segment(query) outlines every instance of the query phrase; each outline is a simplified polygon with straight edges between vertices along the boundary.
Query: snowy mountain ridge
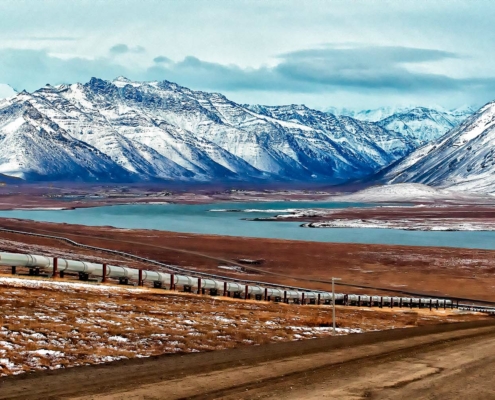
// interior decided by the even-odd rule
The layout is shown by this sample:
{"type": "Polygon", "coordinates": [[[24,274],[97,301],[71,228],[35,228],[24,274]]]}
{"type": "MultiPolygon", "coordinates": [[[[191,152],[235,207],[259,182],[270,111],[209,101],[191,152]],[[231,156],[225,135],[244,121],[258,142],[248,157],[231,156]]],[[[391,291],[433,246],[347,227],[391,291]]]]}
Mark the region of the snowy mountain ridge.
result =
{"type": "Polygon", "coordinates": [[[439,107],[428,108],[415,106],[417,107],[384,107],[372,110],[355,111],[347,109],[330,108],[331,111],[339,115],[347,115],[359,120],[375,122],[386,129],[400,133],[414,142],[418,147],[438,138],[457,126],[468,117],[474,113],[475,109],[465,106],[450,110],[439,107]]]}
{"type": "Polygon", "coordinates": [[[112,81],[93,78],[87,83],[54,86],[48,85],[32,93],[24,92],[0,101],[0,173],[30,180],[93,180],[108,181],[167,180],[192,181],[229,180],[320,180],[331,183],[340,183],[372,174],[412,152],[416,146],[414,141],[400,133],[388,130],[378,124],[314,110],[298,105],[268,107],[264,106],[244,106],[231,101],[221,94],[195,91],[167,81],[136,82],[120,77],[112,81]]]}

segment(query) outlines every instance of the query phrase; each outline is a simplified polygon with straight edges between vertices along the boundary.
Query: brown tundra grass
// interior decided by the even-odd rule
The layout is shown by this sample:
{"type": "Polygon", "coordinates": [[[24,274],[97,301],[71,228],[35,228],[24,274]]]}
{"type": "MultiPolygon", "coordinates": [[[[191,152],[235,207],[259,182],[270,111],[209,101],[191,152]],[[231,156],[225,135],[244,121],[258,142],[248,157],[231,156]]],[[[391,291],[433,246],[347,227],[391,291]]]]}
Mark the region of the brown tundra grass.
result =
{"type": "MultiPolygon", "coordinates": [[[[72,285],[67,288],[47,287],[35,280],[0,277],[0,376],[36,370],[63,368],[80,365],[101,363],[120,359],[172,353],[182,353],[222,349],[273,342],[316,338],[331,335],[332,312],[330,307],[287,305],[267,302],[239,301],[148,289],[133,289],[101,285],[90,285],[83,287],[72,285]]],[[[337,307],[337,327],[358,329],[362,331],[405,327],[449,321],[471,320],[481,316],[441,310],[436,311],[420,310],[337,307]]]]}

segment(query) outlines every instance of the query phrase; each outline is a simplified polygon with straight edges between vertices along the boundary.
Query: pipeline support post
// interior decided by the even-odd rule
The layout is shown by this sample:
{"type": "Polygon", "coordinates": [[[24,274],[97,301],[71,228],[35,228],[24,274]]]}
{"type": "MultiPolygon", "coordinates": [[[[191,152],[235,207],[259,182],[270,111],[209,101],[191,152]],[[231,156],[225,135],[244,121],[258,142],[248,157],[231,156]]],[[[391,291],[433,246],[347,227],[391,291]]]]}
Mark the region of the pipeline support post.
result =
{"type": "Polygon", "coordinates": [[[175,290],[175,275],[172,273],[170,276],[170,290],[175,290]]]}
{"type": "Polygon", "coordinates": [[[287,303],[287,291],[284,291],[284,297],[283,302],[286,303],[287,303]]]}
{"type": "Polygon", "coordinates": [[[138,286],[144,286],[143,277],[143,270],[141,269],[139,269],[138,274],[138,286]]]}
{"type": "Polygon", "coordinates": [[[429,306],[430,312],[432,309],[433,301],[434,300],[430,298],[430,302],[429,306]]]}
{"type": "Polygon", "coordinates": [[[11,269],[12,275],[16,275],[16,266],[11,266],[11,269]]]}
{"type": "Polygon", "coordinates": [[[101,282],[104,283],[106,282],[107,278],[107,265],[108,264],[104,263],[102,265],[102,278],[101,282]]]}
{"type": "Polygon", "coordinates": [[[202,282],[201,278],[198,278],[198,287],[197,294],[202,294],[202,282]]]}
{"type": "Polygon", "coordinates": [[[264,293],[264,301],[267,301],[268,299],[268,288],[265,288],[264,293]]]}
{"type": "Polygon", "coordinates": [[[320,305],[321,303],[321,295],[322,294],[318,293],[317,301],[317,305],[320,305]]]}
{"type": "Polygon", "coordinates": [[[223,287],[223,295],[224,297],[227,296],[227,282],[224,282],[223,287]]]}
{"type": "Polygon", "coordinates": [[[305,303],[305,294],[303,291],[301,301],[301,305],[304,305],[305,303]]]}
{"type": "Polygon", "coordinates": [[[248,294],[249,290],[249,286],[247,285],[245,285],[245,299],[248,299],[249,297],[249,292],[248,294]]]}
{"type": "Polygon", "coordinates": [[[59,258],[55,257],[53,259],[53,269],[52,278],[56,278],[58,274],[58,259],[59,258]]]}
{"type": "Polygon", "coordinates": [[[339,281],[342,279],[333,277],[332,278],[332,317],[333,333],[335,336],[336,332],[336,320],[335,301],[335,281],[339,281]]]}

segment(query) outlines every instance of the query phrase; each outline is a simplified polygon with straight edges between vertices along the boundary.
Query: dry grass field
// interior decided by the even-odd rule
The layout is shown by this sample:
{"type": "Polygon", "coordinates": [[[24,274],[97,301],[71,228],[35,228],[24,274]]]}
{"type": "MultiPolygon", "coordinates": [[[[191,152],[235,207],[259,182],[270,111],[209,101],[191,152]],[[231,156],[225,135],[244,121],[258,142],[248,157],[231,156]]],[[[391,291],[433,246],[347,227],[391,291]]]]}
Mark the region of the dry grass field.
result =
{"type": "MultiPolygon", "coordinates": [[[[80,365],[103,363],[121,359],[172,353],[200,352],[282,341],[290,341],[315,338],[331,335],[331,307],[302,306],[250,301],[237,301],[226,298],[195,295],[144,288],[96,284],[84,284],[68,281],[14,277],[3,275],[0,279],[0,376],[15,374],[37,370],[65,368],[80,365]]],[[[485,318],[477,314],[461,313],[456,310],[423,310],[338,307],[337,320],[339,334],[415,326],[450,321],[460,321],[485,318]]]]}

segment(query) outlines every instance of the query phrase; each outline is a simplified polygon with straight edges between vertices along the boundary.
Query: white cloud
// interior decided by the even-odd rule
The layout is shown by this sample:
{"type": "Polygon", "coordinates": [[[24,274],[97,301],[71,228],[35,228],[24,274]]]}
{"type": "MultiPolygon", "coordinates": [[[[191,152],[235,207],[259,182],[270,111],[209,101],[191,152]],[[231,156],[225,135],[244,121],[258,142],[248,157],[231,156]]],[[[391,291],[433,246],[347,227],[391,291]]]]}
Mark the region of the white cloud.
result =
{"type": "Polygon", "coordinates": [[[391,1],[345,0],[305,0],[303,7],[300,0],[243,0],[189,1],[128,0],[125,7],[117,0],[101,2],[52,0],[44,2],[23,2],[5,0],[0,3],[0,81],[8,82],[20,89],[63,81],[86,80],[93,75],[108,79],[123,74],[135,79],[150,77],[173,80],[195,88],[230,92],[239,101],[274,99],[271,103],[294,102],[319,103],[322,107],[368,101],[370,106],[416,102],[427,105],[432,102],[453,105],[491,100],[491,89],[486,89],[493,77],[495,26],[492,21],[495,10],[495,2],[486,0],[391,1]],[[395,48],[424,50],[430,61],[411,60],[407,52],[397,53],[400,59],[390,58],[391,54],[335,51],[356,47],[357,42],[369,49],[395,48]],[[341,43],[342,47],[333,49],[332,57],[320,59],[304,52],[319,48],[323,43],[341,43]],[[15,51],[37,52],[38,57],[20,59],[15,51]],[[291,78],[288,85],[277,76],[272,81],[271,72],[291,78]],[[313,87],[321,84],[326,90],[314,91],[307,82],[312,79],[313,87]],[[442,55],[438,61],[433,61],[428,49],[442,55]],[[385,93],[382,87],[386,84],[393,87],[395,81],[396,88],[385,93]],[[215,70],[225,72],[224,79],[214,74],[215,70]],[[330,87],[340,80],[346,84],[330,87]],[[39,68],[30,69],[30,60],[39,68]],[[4,57],[9,50],[13,58],[4,57]],[[293,55],[283,59],[280,54],[293,55]],[[283,90],[275,91],[277,83],[283,90]],[[364,78],[360,87],[358,77],[364,78]]]}

